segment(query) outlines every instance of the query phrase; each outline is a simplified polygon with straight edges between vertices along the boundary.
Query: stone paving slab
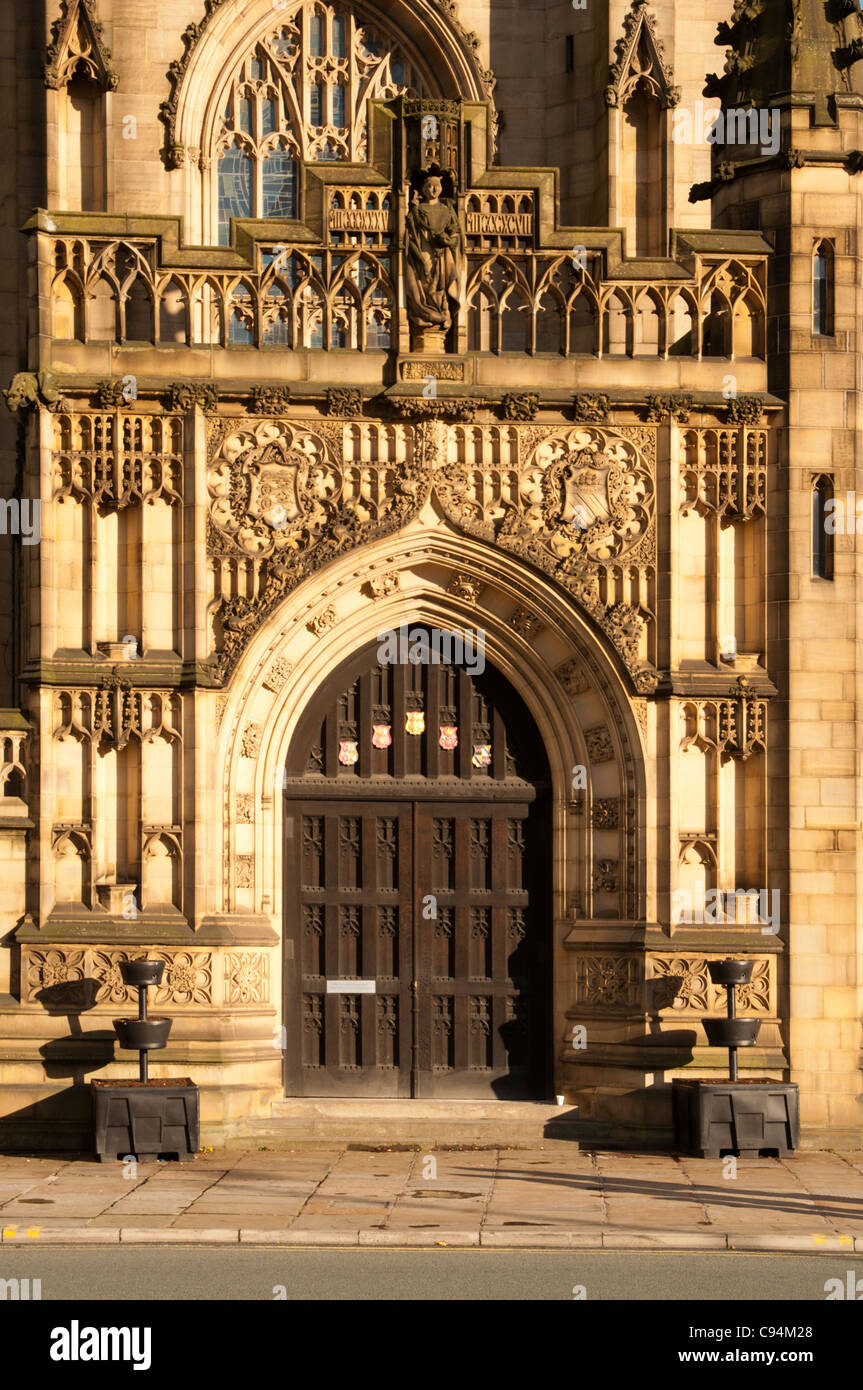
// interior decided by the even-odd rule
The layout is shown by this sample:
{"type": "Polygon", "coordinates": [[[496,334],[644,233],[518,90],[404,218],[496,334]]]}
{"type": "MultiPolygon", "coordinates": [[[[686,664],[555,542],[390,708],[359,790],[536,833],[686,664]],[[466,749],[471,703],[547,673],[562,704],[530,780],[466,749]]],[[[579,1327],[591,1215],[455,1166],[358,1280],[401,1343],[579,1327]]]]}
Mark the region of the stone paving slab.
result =
{"type": "Polygon", "coordinates": [[[727,1161],[554,1147],[527,1150],[305,1150],[201,1152],[191,1166],[166,1163],[100,1165],[90,1158],[0,1156],[0,1241],[16,1244],[209,1244],[421,1246],[489,1246],[499,1248],[720,1249],[863,1254],[863,1152],[806,1152],[798,1158],[739,1160],[733,1178],[727,1161]]]}

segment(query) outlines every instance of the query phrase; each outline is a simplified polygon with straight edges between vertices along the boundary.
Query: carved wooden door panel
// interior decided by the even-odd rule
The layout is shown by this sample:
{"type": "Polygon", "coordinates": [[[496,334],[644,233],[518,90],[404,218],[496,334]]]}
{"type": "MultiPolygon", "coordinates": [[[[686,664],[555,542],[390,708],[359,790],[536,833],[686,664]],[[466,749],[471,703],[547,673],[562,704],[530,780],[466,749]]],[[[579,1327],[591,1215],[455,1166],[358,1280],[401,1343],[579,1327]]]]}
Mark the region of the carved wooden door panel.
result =
{"type": "Polygon", "coordinates": [[[541,818],[529,819],[533,788],[520,801],[453,803],[420,806],[417,821],[416,860],[419,889],[426,906],[416,923],[418,1042],[413,1093],[424,1096],[495,1097],[513,1099],[544,1098],[548,1055],[546,970],[549,964],[541,918],[542,885],[535,880],[545,858],[537,840],[541,818]]]}
{"type": "Polygon", "coordinates": [[[299,913],[293,941],[294,960],[286,962],[294,1007],[287,1015],[288,1094],[410,1096],[413,866],[413,814],[410,802],[332,801],[300,803],[289,823],[288,840],[299,913]],[[350,980],[374,986],[374,992],[353,992],[350,980]]]}
{"type": "Polygon", "coordinates": [[[376,644],[357,654],[329,678],[300,720],[286,767],[285,942],[286,1091],[289,1095],[546,1097],[551,1072],[550,870],[547,819],[548,765],[538,732],[522,701],[498,672],[438,663],[380,664],[376,644]]]}

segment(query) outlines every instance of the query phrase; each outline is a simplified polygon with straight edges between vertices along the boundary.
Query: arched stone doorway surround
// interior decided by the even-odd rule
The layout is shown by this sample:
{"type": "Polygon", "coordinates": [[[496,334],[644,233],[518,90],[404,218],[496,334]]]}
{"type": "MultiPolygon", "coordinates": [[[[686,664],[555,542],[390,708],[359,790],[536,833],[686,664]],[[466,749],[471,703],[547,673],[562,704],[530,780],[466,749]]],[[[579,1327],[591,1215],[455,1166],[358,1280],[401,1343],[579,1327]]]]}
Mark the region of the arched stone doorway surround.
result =
{"type": "MultiPolygon", "coordinates": [[[[205,853],[213,911],[235,917],[265,915],[282,938],[283,800],[278,786],[290,742],[303,711],[330,672],[380,633],[414,621],[452,630],[483,630],[487,657],[513,685],[535,720],[547,752],[552,782],[552,890],[554,973],[555,1084],[559,1091],[579,1085],[568,1040],[577,1000],[585,998],[580,944],[596,947],[598,939],[620,946],[639,937],[655,894],[655,826],[647,818],[651,795],[645,754],[648,702],[630,694],[616,658],[585,615],[548,580],[512,555],[449,529],[430,503],[418,518],[395,536],[377,540],[338,559],[302,584],[253,636],[226,691],[215,700],[216,722],[202,774],[211,779],[208,804],[221,806],[221,815],[208,819],[205,853]],[[573,768],[585,768],[584,789],[573,789],[573,768]]],[[[269,966],[273,1005],[280,1009],[280,959],[274,949],[269,966]]]]}

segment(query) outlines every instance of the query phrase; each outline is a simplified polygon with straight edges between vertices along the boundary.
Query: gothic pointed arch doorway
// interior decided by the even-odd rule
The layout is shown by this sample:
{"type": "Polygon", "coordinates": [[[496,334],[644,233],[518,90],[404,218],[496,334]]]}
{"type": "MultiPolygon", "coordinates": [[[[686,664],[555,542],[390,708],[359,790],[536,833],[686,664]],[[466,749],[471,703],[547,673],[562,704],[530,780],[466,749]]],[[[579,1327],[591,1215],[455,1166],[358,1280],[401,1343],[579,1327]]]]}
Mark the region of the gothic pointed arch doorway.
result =
{"type": "Polygon", "coordinates": [[[377,640],[353,655],[325,680],[301,717],[287,757],[285,782],[284,1013],[287,1035],[285,1084],[287,1095],[547,1099],[552,1085],[552,995],[550,777],[545,749],[531,714],[509,682],[468,645],[460,653],[451,633],[413,625],[401,629],[400,647],[383,653],[377,640]]]}

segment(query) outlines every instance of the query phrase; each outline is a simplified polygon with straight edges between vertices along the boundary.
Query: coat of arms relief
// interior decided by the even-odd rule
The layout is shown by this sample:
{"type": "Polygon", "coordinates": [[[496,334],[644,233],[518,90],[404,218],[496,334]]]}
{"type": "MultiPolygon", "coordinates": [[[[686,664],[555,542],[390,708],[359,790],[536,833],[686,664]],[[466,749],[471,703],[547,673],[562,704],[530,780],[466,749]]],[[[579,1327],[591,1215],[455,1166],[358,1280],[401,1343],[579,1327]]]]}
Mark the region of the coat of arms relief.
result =
{"type": "Polygon", "coordinates": [[[649,659],[648,633],[654,625],[653,600],[656,566],[655,496],[655,431],[621,426],[616,430],[581,426],[553,431],[527,426],[520,432],[519,463],[478,469],[457,460],[435,474],[435,489],[449,517],[464,530],[517,553],[552,576],[571,593],[609,637],[623,659],[639,692],[653,691],[659,678],[649,659]]]}
{"type": "Polygon", "coordinates": [[[488,463],[479,467],[465,446],[466,426],[441,427],[440,422],[363,423],[364,444],[357,448],[357,425],[342,421],[289,422],[271,418],[224,421],[212,441],[208,477],[209,501],[208,550],[220,563],[215,567],[211,605],[216,671],[226,679],[253,631],[290,591],[340,553],[401,528],[418,513],[433,489],[448,519],[461,530],[516,553],[560,582],[615,644],[640,692],[656,688],[647,638],[653,624],[652,599],[655,577],[655,432],[644,428],[579,426],[554,430],[526,424],[508,431],[518,442],[502,463],[496,441],[500,426],[469,427],[473,440],[481,430],[488,463]]]}

